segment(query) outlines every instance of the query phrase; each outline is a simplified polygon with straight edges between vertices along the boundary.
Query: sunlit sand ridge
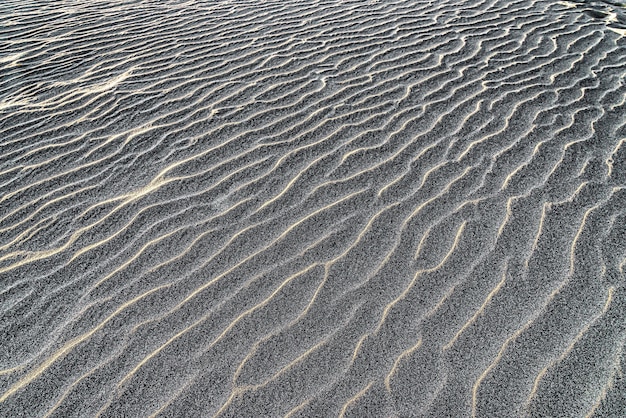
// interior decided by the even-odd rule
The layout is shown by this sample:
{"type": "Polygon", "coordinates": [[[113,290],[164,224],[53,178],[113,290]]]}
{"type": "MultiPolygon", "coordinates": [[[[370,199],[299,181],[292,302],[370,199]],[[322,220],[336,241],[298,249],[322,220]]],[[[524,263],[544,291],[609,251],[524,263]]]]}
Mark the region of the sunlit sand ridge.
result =
{"type": "Polygon", "coordinates": [[[0,417],[142,416],[297,417],[552,417],[621,416],[626,409],[626,381],[621,373],[626,354],[626,8],[615,1],[490,0],[166,1],[4,1],[0,11],[0,417]]]}

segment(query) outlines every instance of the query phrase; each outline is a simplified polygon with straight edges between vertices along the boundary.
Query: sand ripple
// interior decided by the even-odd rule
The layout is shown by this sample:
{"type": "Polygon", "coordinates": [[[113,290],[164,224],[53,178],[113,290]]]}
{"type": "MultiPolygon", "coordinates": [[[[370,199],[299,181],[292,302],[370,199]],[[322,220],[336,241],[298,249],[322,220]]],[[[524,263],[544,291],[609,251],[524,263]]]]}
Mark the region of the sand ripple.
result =
{"type": "Polygon", "coordinates": [[[626,330],[626,9],[616,1],[486,0],[442,1],[404,0],[98,1],[3,1],[0,13],[0,416],[51,416],[398,417],[620,416],[626,409],[626,381],[622,376],[626,330]]]}

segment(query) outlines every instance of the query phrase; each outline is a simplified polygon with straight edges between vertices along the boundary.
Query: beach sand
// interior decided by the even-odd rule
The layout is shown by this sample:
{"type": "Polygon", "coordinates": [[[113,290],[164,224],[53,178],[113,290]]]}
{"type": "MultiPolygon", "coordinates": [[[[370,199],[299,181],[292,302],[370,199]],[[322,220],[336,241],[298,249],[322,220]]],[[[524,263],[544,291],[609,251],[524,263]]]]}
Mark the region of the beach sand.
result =
{"type": "Polygon", "coordinates": [[[626,331],[626,7],[615,1],[490,0],[357,0],[3,1],[0,11],[0,417],[587,417],[626,417],[626,381],[622,374],[626,331]]]}

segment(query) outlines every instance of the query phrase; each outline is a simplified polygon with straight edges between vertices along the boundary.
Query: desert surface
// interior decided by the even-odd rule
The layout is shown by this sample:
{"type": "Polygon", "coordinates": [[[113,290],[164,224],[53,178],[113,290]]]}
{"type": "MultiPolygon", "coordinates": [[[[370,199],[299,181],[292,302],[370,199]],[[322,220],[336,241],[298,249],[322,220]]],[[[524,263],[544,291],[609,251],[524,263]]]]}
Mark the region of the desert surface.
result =
{"type": "Polygon", "coordinates": [[[490,0],[362,0],[4,1],[0,6],[0,417],[626,417],[626,382],[622,373],[626,358],[626,4],[615,1],[490,0]]]}

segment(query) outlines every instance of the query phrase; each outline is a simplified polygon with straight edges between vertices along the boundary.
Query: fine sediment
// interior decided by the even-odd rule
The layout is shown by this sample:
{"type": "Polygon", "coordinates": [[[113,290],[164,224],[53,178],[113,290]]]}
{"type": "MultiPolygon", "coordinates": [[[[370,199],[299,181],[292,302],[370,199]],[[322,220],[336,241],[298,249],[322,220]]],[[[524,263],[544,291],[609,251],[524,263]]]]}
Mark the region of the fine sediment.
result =
{"type": "Polygon", "coordinates": [[[626,331],[626,7],[617,1],[486,0],[440,1],[412,0],[100,1],[4,1],[0,11],[0,417],[44,417],[101,416],[344,417],[613,417],[626,415],[626,382],[622,375],[626,331]]]}

